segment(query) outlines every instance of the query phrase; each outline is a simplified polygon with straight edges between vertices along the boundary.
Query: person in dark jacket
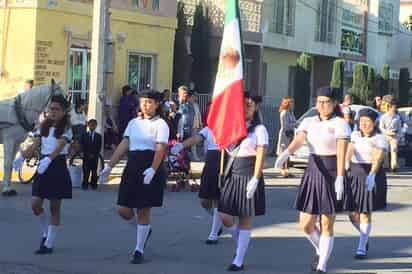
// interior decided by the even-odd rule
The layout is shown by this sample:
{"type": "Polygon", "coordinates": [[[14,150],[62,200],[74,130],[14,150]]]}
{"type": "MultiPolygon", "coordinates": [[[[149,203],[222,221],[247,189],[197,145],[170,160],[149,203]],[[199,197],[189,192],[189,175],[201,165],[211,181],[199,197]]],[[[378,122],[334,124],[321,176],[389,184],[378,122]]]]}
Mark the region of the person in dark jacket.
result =
{"type": "Polygon", "coordinates": [[[90,183],[92,189],[97,189],[97,173],[99,154],[101,150],[102,144],[102,138],[100,134],[95,131],[98,122],[94,119],[90,119],[88,122],[89,131],[82,135],[81,142],[82,147],[83,151],[83,180],[82,189],[87,190],[90,183]],[[91,181],[89,179],[91,173],[91,181]]]}
{"type": "Polygon", "coordinates": [[[135,95],[134,96],[134,91],[130,86],[126,85],[122,87],[122,97],[120,98],[119,109],[119,135],[122,136],[127,126],[129,121],[137,117],[138,107],[138,101],[135,95]]]}

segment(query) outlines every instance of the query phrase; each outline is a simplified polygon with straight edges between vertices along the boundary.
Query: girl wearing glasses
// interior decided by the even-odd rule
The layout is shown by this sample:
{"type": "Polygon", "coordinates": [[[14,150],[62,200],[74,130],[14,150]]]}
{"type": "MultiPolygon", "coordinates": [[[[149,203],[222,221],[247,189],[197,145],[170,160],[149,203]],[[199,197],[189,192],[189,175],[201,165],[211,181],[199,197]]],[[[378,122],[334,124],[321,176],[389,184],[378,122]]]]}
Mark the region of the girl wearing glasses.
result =
{"type": "Polygon", "coordinates": [[[35,139],[32,145],[26,150],[14,161],[13,165],[16,170],[23,163],[24,159],[31,157],[38,147],[40,147],[41,157],[33,183],[32,188],[32,208],[34,215],[40,219],[42,237],[40,247],[35,253],[38,254],[49,254],[53,252],[54,243],[60,223],[60,219],[61,203],[62,199],[72,199],[72,187],[70,177],[66,163],[66,156],[68,153],[69,144],[72,138],[72,132],[70,126],[70,121],[68,113],[69,105],[63,95],[54,95],[51,99],[46,119],[41,123],[40,127],[35,133],[35,139]],[[50,220],[47,219],[43,206],[43,201],[46,199],[50,201],[50,220]]]}
{"type": "Polygon", "coordinates": [[[292,142],[284,152],[278,156],[275,167],[280,169],[291,153],[293,153],[307,141],[310,153],[308,165],[300,184],[295,204],[295,208],[300,211],[300,224],[307,238],[315,249],[316,253],[312,267],[312,271],[316,273],[326,273],[327,263],[332,251],[334,242],[334,233],[333,228],[338,205],[337,201],[342,200],[344,189],[345,155],[351,131],[349,126],[342,117],[333,90],[327,86],[317,90],[316,105],[318,115],[306,118],[302,121],[297,130],[297,134],[292,142]],[[320,217],[320,228],[315,224],[320,217]]]}

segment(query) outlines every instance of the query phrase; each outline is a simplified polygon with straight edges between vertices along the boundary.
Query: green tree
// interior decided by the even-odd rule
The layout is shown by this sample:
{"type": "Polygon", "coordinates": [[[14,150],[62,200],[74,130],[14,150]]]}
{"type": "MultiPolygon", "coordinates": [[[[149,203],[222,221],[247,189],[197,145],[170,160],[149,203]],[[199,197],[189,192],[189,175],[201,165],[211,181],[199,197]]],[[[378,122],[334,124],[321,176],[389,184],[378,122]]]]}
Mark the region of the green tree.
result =
{"type": "Polygon", "coordinates": [[[403,105],[407,105],[409,102],[410,98],[409,89],[410,89],[409,78],[410,76],[408,68],[402,68],[400,69],[399,82],[399,103],[403,105]]]}
{"type": "Polygon", "coordinates": [[[354,66],[353,77],[353,82],[351,90],[351,94],[354,98],[354,102],[359,104],[363,104],[366,105],[371,95],[370,92],[368,79],[369,80],[375,79],[374,72],[371,67],[366,64],[359,63],[354,66]]]}
{"type": "Polygon", "coordinates": [[[333,66],[332,78],[330,84],[330,85],[334,90],[336,94],[339,99],[343,97],[344,68],[344,62],[346,62],[342,59],[338,59],[334,61],[333,66]]]}
{"type": "Polygon", "coordinates": [[[187,19],[184,10],[185,7],[183,2],[179,1],[177,4],[177,28],[175,34],[174,48],[173,79],[173,90],[177,90],[179,86],[184,84],[188,84],[188,79],[187,75],[188,67],[188,56],[187,52],[185,39],[187,27],[187,19]]]}
{"type": "Polygon", "coordinates": [[[296,66],[295,77],[293,95],[295,103],[295,113],[298,117],[302,115],[309,107],[311,92],[310,84],[312,65],[313,61],[313,57],[305,53],[303,53],[298,57],[296,66]]]}
{"type": "Polygon", "coordinates": [[[389,93],[389,73],[390,69],[389,65],[386,64],[382,66],[381,71],[381,79],[382,77],[380,88],[380,93],[381,95],[385,95],[389,93]]]}
{"type": "Polygon", "coordinates": [[[211,65],[210,60],[210,24],[209,13],[208,8],[204,8],[200,2],[196,7],[195,11],[191,37],[192,68],[191,71],[191,81],[193,81],[198,92],[208,92],[210,88],[210,70],[211,65]]]}

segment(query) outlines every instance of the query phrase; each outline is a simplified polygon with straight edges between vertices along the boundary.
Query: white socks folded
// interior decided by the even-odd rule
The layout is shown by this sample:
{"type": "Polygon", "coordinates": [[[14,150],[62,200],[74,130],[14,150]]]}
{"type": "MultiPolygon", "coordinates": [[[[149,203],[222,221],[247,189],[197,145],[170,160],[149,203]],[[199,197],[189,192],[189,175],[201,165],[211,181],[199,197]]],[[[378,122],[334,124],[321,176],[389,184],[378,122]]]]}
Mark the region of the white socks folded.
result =
{"type": "Polygon", "coordinates": [[[149,234],[151,227],[150,225],[142,225],[138,224],[137,227],[137,242],[135,250],[136,250],[142,253],[144,249],[145,243],[149,234]]]}
{"type": "Polygon", "coordinates": [[[360,232],[359,244],[358,245],[357,253],[366,254],[366,247],[371,230],[372,226],[372,224],[370,223],[361,223],[359,228],[360,232]]]}
{"type": "Polygon", "coordinates": [[[319,257],[320,254],[319,251],[320,233],[318,229],[316,227],[315,230],[309,234],[305,234],[306,238],[308,239],[315,249],[316,253],[319,257]]]}
{"type": "Polygon", "coordinates": [[[222,227],[222,221],[218,212],[218,210],[219,209],[215,208],[213,210],[213,221],[210,233],[208,239],[211,240],[217,240],[218,238],[218,233],[219,231],[222,227]]]}
{"type": "Polygon", "coordinates": [[[236,255],[232,263],[236,265],[236,266],[241,267],[243,264],[244,259],[250,240],[251,235],[251,231],[249,230],[239,230],[238,235],[237,247],[236,251],[236,255]]]}
{"type": "Polygon", "coordinates": [[[47,238],[45,244],[46,247],[49,248],[53,248],[54,242],[57,235],[58,227],[58,226],[53,225],[49,225],[48,227],[47,238]]]}
{"type": "Polygon", "coordinates": [[[319,260],[317,268],[319,270],[326,272],[327,264],[328,261],[333,249],[334,241],[334,237],[332,236],[326,236],[322,235],[320,236],[319,245],[319,260]]]}

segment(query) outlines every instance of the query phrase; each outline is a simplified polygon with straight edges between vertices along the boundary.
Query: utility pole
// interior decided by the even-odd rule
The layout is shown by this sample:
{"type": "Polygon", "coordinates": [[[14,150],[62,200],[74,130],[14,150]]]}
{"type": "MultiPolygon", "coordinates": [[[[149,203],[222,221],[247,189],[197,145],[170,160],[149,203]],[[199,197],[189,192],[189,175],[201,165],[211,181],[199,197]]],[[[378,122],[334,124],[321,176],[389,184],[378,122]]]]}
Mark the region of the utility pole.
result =
{"type": "Polygon", "coordinates": [[[92,45],[91,52],[91,67],[90,84],[88,108],[88,117],[89,119],[93,118],[97,120],[98,124],[97,131],[100,132],[103,139],[104,127],[104,117],[103,110],[106,100],[108,81],[107,82],[108,74],[112,73],[112,38],[110,32],[110,11],[109,13],[110,4],[110,0],[94,0],[93,13],[92,45]]]}

